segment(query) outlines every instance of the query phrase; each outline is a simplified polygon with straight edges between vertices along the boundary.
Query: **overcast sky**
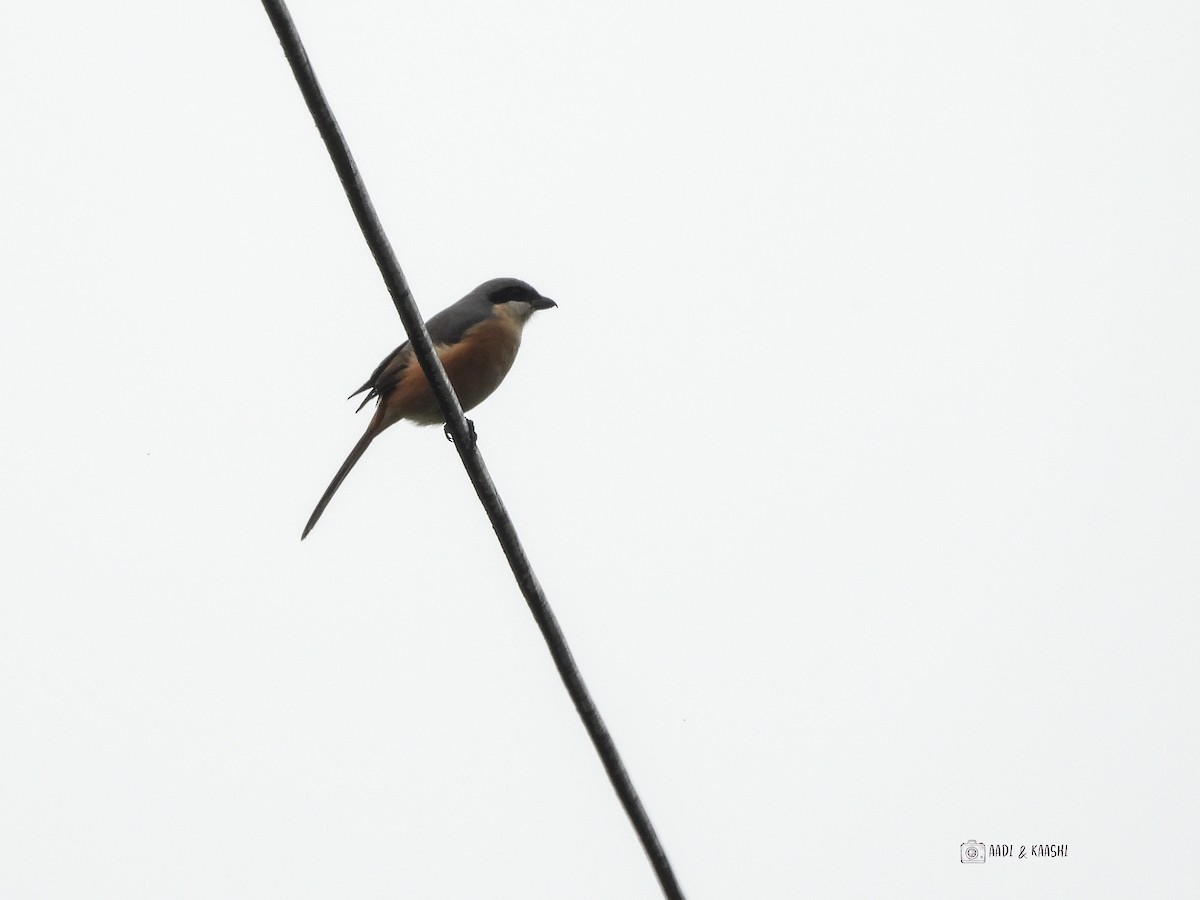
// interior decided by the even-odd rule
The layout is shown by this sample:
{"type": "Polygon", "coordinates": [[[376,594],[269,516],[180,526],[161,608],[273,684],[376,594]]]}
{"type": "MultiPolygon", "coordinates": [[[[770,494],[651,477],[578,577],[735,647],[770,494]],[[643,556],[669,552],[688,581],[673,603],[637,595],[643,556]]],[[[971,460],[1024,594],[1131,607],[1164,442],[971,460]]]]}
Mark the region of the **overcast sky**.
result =
{"type": "MultiPolygon", "coordinates": [[[[491,276],[519,276],[561,304],[533,320],[510,379],[474,414],[482,451],[689,898],[1182,897],[1200,891],[1199,611],[1200,11],[1189,2],[430,3],[294,0],[291,10],[424,314],[432,314],[491,276]],[[972,839],[1014,853],[963,866],[959,846],[972,839]],[[1041,845],[1067,845],[1065,858],[1030,858],[1041,845]]],[[[1,415],[5,426],[0,504],[0,896],[13,899],[344,898],[651,900],[660,895],[452,449],[439,430],[397,426],[377,440],[303,545],[298,536],[314,502],[368,421],[346,399],[403,333],[261,5],[158,2],[10,4],[0,36],[1,415]]]]}

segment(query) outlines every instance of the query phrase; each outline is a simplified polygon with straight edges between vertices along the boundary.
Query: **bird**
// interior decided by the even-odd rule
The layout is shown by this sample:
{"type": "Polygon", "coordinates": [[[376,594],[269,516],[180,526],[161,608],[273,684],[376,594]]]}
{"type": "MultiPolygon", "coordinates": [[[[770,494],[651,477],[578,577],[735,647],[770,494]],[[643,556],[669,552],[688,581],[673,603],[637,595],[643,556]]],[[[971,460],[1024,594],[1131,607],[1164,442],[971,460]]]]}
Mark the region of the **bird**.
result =
{"type": "MultiPolygon", "coordinates": [[[[524,326],[535,312],[557,306],[556,302],[539,294],[531,285],[514,277],[490,279],[425,322],[427,331],[464,411],[471,410],[494,392],[509,372],[520,346],[524,326]]],[[[302,532],[301,540],[305,539],[352,468],[378,435],[398,421],[407,420],[421,426],[444,423],[444,418],[427,379],[409,342],[405,342],[382,360],[365,383],[349,397],[367,392],[356,413],[374,398],[378,403],[371,421],[318,502],[302,532]]]]}

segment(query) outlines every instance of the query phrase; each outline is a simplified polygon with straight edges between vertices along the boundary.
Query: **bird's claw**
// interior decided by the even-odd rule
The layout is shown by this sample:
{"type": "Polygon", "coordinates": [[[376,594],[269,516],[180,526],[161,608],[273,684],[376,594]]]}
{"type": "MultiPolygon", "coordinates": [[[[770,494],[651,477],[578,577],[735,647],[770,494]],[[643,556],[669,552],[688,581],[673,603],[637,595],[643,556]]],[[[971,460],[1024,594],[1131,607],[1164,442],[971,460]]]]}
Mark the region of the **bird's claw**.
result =
{"type": "MultiPolygon", "coordinates": [[[[472,420],[468,418],[465,418],[468,428],[469,437],[471,445],[474,446],[477,441],[477,436],[474,424],[472,420]]],[[[448,424],[444,426],[444,433],[448,441],[453,442],[453,437],[448,424]]]]}

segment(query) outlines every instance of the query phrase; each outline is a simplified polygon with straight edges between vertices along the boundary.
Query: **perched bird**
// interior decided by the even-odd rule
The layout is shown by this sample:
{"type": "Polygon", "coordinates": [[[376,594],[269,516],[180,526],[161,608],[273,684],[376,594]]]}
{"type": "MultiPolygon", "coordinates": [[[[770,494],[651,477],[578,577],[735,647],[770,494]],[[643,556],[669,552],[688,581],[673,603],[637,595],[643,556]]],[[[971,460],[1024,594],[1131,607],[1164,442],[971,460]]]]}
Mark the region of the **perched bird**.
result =
{"type": "MultiPolygon", "coordinates": [[[[519,349],[523,328],[535,311],[557,306],[556,302],[542,296],[528,284],[515,278],[498,278],[486,282],[427,321],[426,328],[464,411],[472,409],[493,393],[507,375],[519,349]]],[[[445,422],[431,388],[408,341],[386,356],[363,386],[349,396],[368,392],[358,410],[375,397],[378,406],[365,432],[331,481],[305,526],[301,540],[309,534],[337,489],[374,439],[389,426],[403,419],[422,426],[445,422]]]]}

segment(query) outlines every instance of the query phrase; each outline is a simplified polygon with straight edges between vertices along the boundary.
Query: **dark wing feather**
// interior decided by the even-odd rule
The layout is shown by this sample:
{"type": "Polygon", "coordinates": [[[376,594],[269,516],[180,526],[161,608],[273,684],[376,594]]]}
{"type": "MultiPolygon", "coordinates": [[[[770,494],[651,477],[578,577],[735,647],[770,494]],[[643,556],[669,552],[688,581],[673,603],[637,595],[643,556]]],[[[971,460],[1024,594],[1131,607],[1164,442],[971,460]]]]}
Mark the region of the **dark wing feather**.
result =
{"type": "MultiPolygon", "coordinates": [[[[385,357],[372,373],[367,381],[346,399],[352,398],[365,391],[369,392],[355,412],[360,411],[369,401],[380,394],[385,371],[403,355],[409,349],[409,342],[405,342],[385,357]]],[[[403,365],[396,367],[396,373],[387,380],[393,385],[405,367],[403,365]]]]}

